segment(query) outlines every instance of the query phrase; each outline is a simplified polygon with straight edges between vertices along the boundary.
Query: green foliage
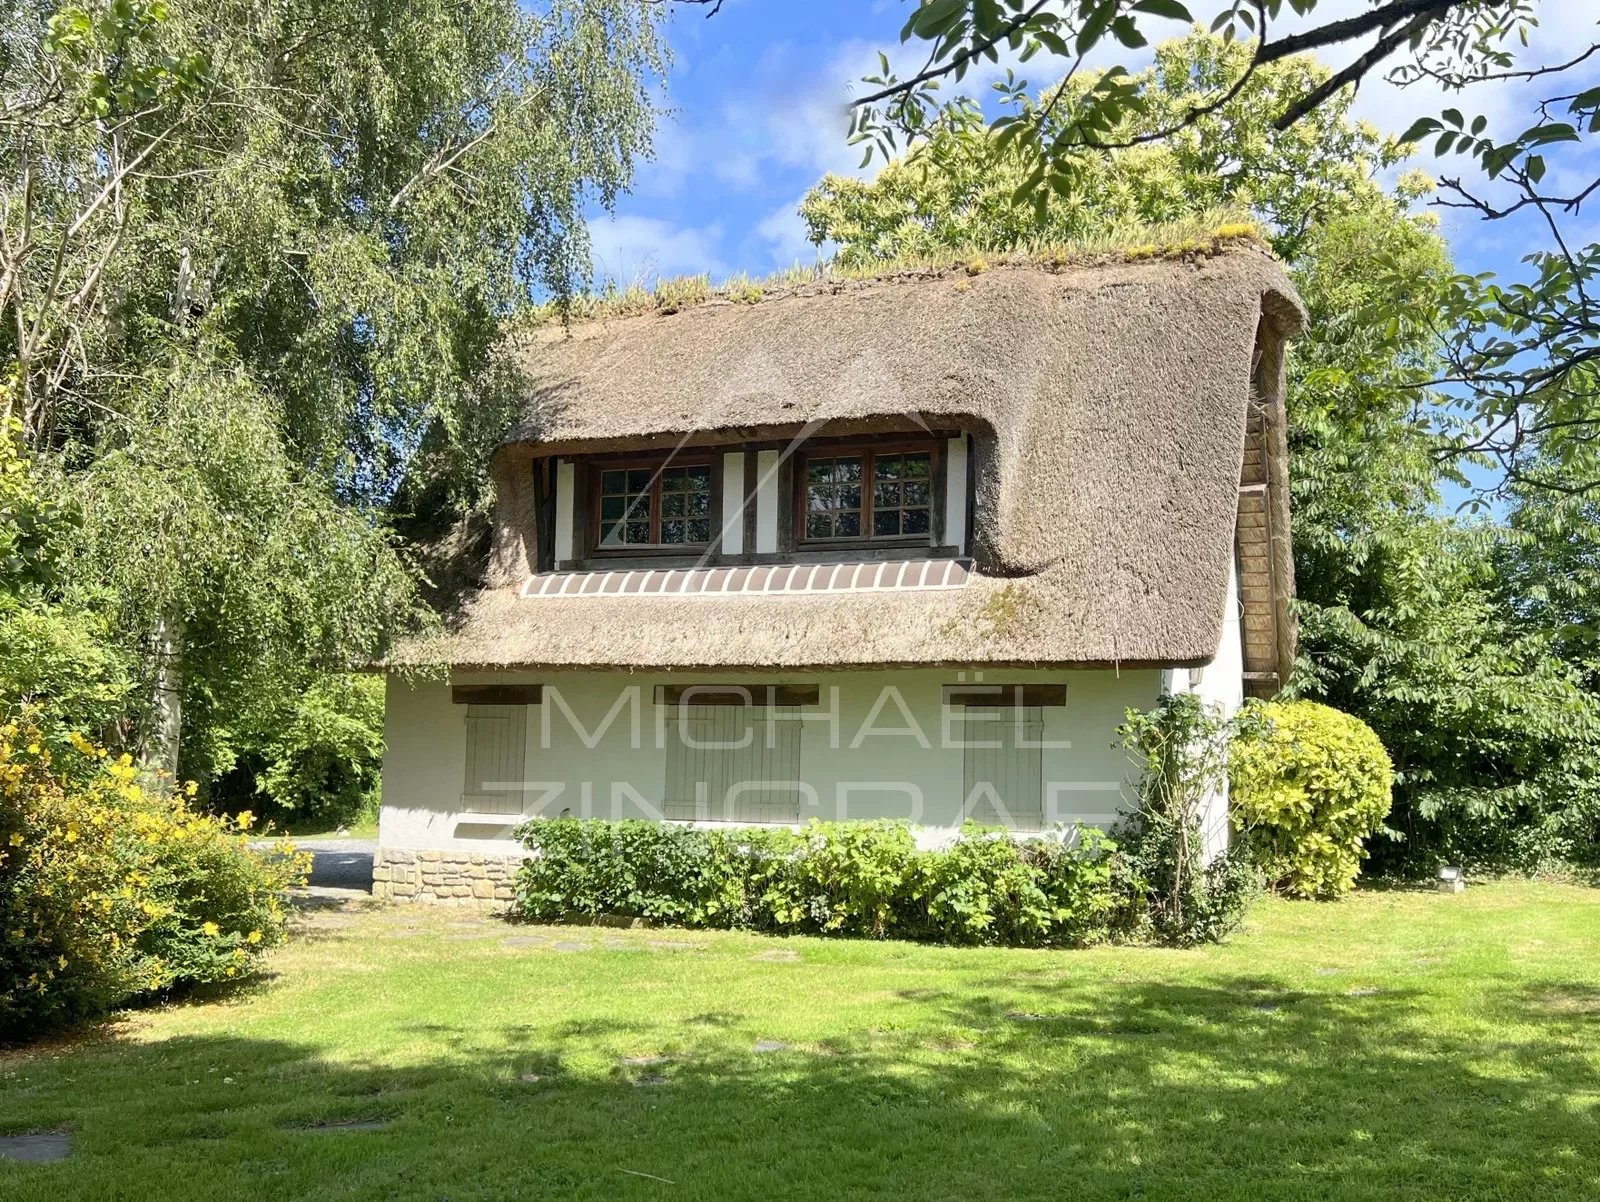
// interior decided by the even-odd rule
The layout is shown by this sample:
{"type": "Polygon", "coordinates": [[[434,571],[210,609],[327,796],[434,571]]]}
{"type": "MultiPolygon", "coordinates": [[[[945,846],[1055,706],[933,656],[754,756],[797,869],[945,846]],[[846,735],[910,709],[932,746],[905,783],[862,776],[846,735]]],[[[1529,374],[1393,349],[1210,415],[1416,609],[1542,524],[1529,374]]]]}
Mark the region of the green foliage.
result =
{"type": "Polygon", "coordinates": [[[58,755],[26,716],[0,724],[0,1041],[90,1016],[142,996],[233,978],[248,972],[257,955],[285,937],[281,891],[304,878],[305,863],[292,853],[257,854],[247,846],[248,821],[213,819],[193,810],[185,796],[142,785],[128,755],[114,761],[79,735],[58,755]]]}
{"type": "MultiPolygon", "coordinates": [[[[155,676],[188,707],[189,764],[211,775],[209,758],[245,710],[285,710],[319,671],[343,672],[428,620],[404,549],[391,534],[389,506],[408,473],[425,476],[406,491],[462,508],[484,499],[488,458],[517,402],[506,324],[540,292],[563,299],[588,272],[585,212],[611,203],[648,147],[654,116],[651,86],[664,64],[652,7],[629,0],[556,0],[529,8],[510,0],[431,0],[375,7],[296,0],[267,7],[231,0],[84,0],[66,6],[24,5],[11,14],[0,59],[0,206],[6,214],[0,257],[0,419],[17,424],[43,499],[77,520],[47,540],[60,575],[47,602],[97,614],[131,664],[133,687],[118,737],[137,752],[156,744],[155,676]]],[[[348,761],[359,733],[322,726],[313,742],[335,741],[348,761]]],[[[0,534],[0,570],[15,574],[17,538],[0,534]]],[[[294,788],[281,773],[267,787],[283,796],[294,788]]],[[[21,512],[0,483],[5,517],[21,512]]]]}
{"type": "MultiPolygon", "coordinates": [[[[1285,132],[1272,127],[1271,116],[1287,100],[1328,77],[1325,67],[1303,57],[1258,69],[1235,98],[1172,140],[1086,158],[1077,165],[1072,189],[1040,196],[1038,206],[1017,206],[1014,195],[1033,167],[978,118],[943,125],[905,157],[890,161],[871,182],[830,174],[803,199],[800,210],[814,241],[838,243],[838,259],[847,266],[956,249],[1012,248],[1099,238],[1137,226],[1176,222],[1222,208],[1248,208],[1270,231],[1280,255],[1293,259],[1312,226],[1363,208],[1382,195],[1373,175],[1398,163],[1401,148],[1372,127],[1349,120],[1347,93],[1285,132]]],[[[1248,49],[1197,33],[1158,46],[1152,66],[1131,79],[1141,89],[1146,105],[1128,118],[1130,135],[1158,130],[1236,76],[1248,59],[1248,49]]],[[[1093,79],[1078,75],[1056,86],[1078,97],[1094,87],[1093,79]]],[[[1419,181],[1407,180],[1402,194],[1414,196],[1419,181]]]]}
{"type": "Polygon", "coordinates": [[[1294,897],[1335,898],[1353,889],[1367,839],[1381,829],[1392,802],[1393,765],[1378,736],[1361,720],[1312,701],[1252,702],[1239,716],[1231,742],[1228,765],[1231,822],[1249,852],[1272,881],[1294,897]]]}
{"type": "Polygon", "coordinates": [[[536,855],[525,863],[517,878],[519,909],[529,919],[555,919],[574,914],[627,916],[697,927],[741,925],[746,903],[740,853],[728,834],[642,820],[610,822],[566,819],[537,820],[519,828],[519,837],[536,855]]]}
{"type": "Polygon", "coordinates": [[[749,928],[778,932],[1026,946],[1088,943],[1105,937],[1113,904],[1111,859],[1116,846],[1094,831],[1082,831],[1074,841],[1048,838],[1014,839],[1007,833],[969,825],[948,848],[918,849],[911,827],[898,821],[811,823],[797,832],[785,828],[699,829],[643,820],[606,821],[567,819],[530,821],[518,833],[533,855],[518,872],[518,909],[526,918],[547,920],[583,916],[623,916],[693,927],[749,928]]]}
{"type": "Polygon", "coordinates": [[[1192,694],[1165,695],[1154,709],[1144,712],[1129,710],[1117,734],[1140,768],[1138,807],[1113,831],[1124,856],[1118,883],[1122,927],[1147,931],[1161,942],[1182,946],[1219,941],[1238,926],[1261,885],[1260,875],[1246,859],[1230,851],[1205,861],[1200,822],[1204,804],[1223,787],[1230,725],[1192,694]]]}
{"type": "Polygon", "coordinates": [[[187,744],[186,763],[206,766],[213,783],[203,792],[209,805],[229,811],[257,810],[276,822],[334,827],[377,817],[383,745],[384,682],[378,674],[326,674],[315,676],[304,689],[286,698],[273,691],[247,702],[244,709],[202,724],[207,737],[187,744]]]}

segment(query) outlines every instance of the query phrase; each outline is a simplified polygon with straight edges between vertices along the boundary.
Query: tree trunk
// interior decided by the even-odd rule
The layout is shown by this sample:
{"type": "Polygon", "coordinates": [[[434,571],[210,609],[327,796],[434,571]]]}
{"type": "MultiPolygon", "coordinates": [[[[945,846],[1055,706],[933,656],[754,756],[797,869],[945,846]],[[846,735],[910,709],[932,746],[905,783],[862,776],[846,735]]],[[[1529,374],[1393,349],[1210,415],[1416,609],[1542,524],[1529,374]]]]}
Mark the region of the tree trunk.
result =
{"type": "Polygon", "coordinates": [[[182,704],[184,680],[182,662],[185,623],[180,614],[159,619],[154,633],[156,672],[152,703],[152,732],[146,744],[145,766],[175,782],[179,768],[182,704]]]}

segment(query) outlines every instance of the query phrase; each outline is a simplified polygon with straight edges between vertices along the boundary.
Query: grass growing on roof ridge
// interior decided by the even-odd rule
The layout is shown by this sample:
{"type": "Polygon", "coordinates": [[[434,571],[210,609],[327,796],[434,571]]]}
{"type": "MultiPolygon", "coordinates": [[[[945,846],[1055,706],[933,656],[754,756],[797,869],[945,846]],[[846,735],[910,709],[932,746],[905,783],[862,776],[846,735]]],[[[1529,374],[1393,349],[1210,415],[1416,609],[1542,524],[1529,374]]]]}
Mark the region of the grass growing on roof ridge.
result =
{"type": "Polygon", "coordinates": [[[753,304],[762,300],[834,283],[961,273],[977,276],[995,268],[1025,267],[1055,270],[1157,260],[1203,259],[1242,244],[1270,249],[1261,228],[1239,209],[1217,209],[1186,220],[1152,225],[1131,222],[1112,226],[1093,238],[1068,243],[1046,242],[1008,249],[974,245],[933,254],[910,254],[858,263],[831,261],[812,268],[797,265],[759,279],[740,273],[715,286],[707,273],[659,279],[652,289],[639,284],[576,295],[564,306],[556,300],[537,306],[522,320],[528,326],[655,313],[667,316],[714,300],[753,304]]]}

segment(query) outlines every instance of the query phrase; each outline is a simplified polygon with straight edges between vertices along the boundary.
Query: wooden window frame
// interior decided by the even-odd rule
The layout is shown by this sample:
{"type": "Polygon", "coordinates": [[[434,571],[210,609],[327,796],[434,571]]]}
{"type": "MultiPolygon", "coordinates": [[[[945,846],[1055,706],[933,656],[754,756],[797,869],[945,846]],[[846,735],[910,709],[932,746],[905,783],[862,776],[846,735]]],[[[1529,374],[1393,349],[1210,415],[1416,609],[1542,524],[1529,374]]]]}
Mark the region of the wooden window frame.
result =
{"type": "Polygon", "coordinates": [[[943,705],[978,708],[1033,708],[1060,707],[1067,704],[1065,683],[1045,683],[975,682],[963,684],[943,686],[943,705]]]}
{"type": "Polygon", "coordinates": [[[656,705],[729,706],[752,708],[816,706],[820,701],[820,685],[747,684],[688,684],[684,685],[657,685],[653,693],[656,705]]]}
{"type": "Polygon", "coordinates": [[[482,685],[452,685],[451,694],[452,705],[483,705],[498,706],[521,705],[538,705],[542,703],[542,684],[486,684],[482,685]]]}
{"type": "Polygon", "coordinates": [[[721,529],[722,452],[716,448],[703,448],[692,454],[651,455],[622,457],[596,456],[585,460],[587,506],[582,525],[583,540],[590,555],[596,558],[623,558],[631,556],[670,556],[701,555],[719,545],[721,529]],[[651,469],[651,543],[602,546],[603,517],[601,513],[602,481],[607,471],[625,471],[651,469]],[[661,522],[661,475],[666,469],[704,467],[710,474],[707,511],[708,537],[706,542],[663,543],[659,541],[661,522]]]}
{"type": "Polygon", "coordinates": [[[945,489],[944,440],[937,438],[915,438],[884,442],[856,439],[806,445],[792,457],[795,461],[792,507],[793,543],[795,550],[938,547],[942,544],[945,489]],[[927,535],[872,536],[874,468],[877,458],[907,453],[925,453],[929,455],[929,528],[927,535]],[[843,538],[808,538],[805,533],[809,463],[814,459],[834,459],[842,457],[859,457],[863,460],[861,522],[864,533],[860,536],[843,538]]]}

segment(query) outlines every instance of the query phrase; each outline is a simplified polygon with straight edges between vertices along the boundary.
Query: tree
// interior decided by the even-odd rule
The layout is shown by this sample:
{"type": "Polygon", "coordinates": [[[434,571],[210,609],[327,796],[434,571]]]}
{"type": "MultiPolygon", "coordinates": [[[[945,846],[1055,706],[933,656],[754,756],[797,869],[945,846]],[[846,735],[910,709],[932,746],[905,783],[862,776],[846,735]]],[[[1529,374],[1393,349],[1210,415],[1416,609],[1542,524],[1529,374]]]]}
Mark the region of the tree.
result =
{"type": "MultiPolygon", "coordinates": [[[[907,253],[1008,248],[1105,235],[1131,223],[1200,217],[1217,206],[1245,206],[1284,258],[1310,315],[1310,329],[1292,357],[1288,396],[1301,656],[1290,691],[1356,713],[1377,729],[1400,770],[1392,822],[1405,841],[1375,847],[1379,868],[1430,870],[1440,858],[1517,866],[1568,853],[1587,838],[1592,792],[1585,783],[1600,767],[1600,709],[1544,615],[1530,611],[1521,627],[1510,620],[1500,559],[1512,546],[1536,547],[1487,522],[1468,523],[1440,513],[1440,488],[1453,462],[1438,455],[1427,395],[1413,386],[1441,369],[1436,330],[1453,293],[1454,269],[1432,218],[1410,212],[1429,182],[1412,173],[1387,192],[1377,179],[1401,166],[1401,148],[1348,117],[1349,95],[1336,97],[1286,131],[1271,120],[1284,98],[1316,89],[1330,72],[1307,58],[1260,67],[1236,97],[1165,143],[1105,152],[1084,163],[1071,196],[1047,195],[1042,210],[1018,210],[1010,198],[1026,170],[1022,157],[981,121],[949,125],[868,182],[829,176],[801,204],[814,238],[833,240],[846,262],[907,253]]],[[[1137,120],[1157,129],[1241,69],[1250,48],[1199,33],[1157,47],[1153,66],[1130,81],[1149,102],[1137,120]]]]}
{"type": "Polygon", "coordinates": [[[984,121],[1026,164],[1013,197],[1043,213],[1051,197],[1075,194],[1103,150],[1163,144],[1193,128],[1246,92],[1257,74],[1302,53],[1355,45],[1349,62],[1273,108],[1272,125],[1286,131],[1380,70],[1402,87],[1426,80],[1461,94],[1494,83],[1548,79],[1551,89],[1528,112],[1524,129],[1491,130],[1486,116],[1457,107],[1417,115],[1406,139],[1430,138],[1434,154],[1471,166],[1477,176],[1445,175],[1440,203],[1466,208],[1491,221],[1532,214],[1544,225],[1547,242],[1529,256],[1530,280],[1507,286],[1484,276],[1455,279],[1438,334],[1439,370],[1412,386],[1456,385],[1454,419],[1439,422],[1434,434],[1444,454],[1497,466],[1502,487],[1531,486],[1578,499],[1600,491],[1599,314],[1595,307],[1600,244],[1573,238],[1583,204],[1600,189],[1592,164],[1579,157],[1600,127],[1600,89],[1579,72],[1600,50],[1600,41],[1577,46],[1560,62],[1521,64],[1516,51],[1540,13],[1554,10],[1538,0],[1374,0],[1370,10],[1332,20],[1320,0],[1231,0],[1219,6],[1211,27],[1231,41],[1248,36],[1247,53],[1232,72],[1200,95],[1154,119],[1150,86],[1119,66],[1092,71],[1084,65],[1095,51],[1139,50],[1157,22],[1194,20],[1181,0],[920,0],[908,17],[901,39],[927,51],[921,68],[902,77],[885,58],[856,103],[852,139],[867,145],[867,159],[938,139],[944,130],[984,121]],[[1019,66],[1043,51],[1070,65],[1066,81],[1037,96],[1012,68],[999,86],[1001,113],[990,119],[968,98],[942,99],[941,84],[961,81],[974,66],[1012,56],[1019,66]],[[1552,171],[1548,156],[1574,145],[1570,171],[1552,171]],[[1293,19],[1308,26],[1290,34],[1278,31],[1293,19]]]}
{"type": "Polygon", "coordinates": [[[56,6],[41,0],[14,12],[0,63],[0,352],[8,363],[4,404],[52,497],[79,519],[64,540],[58,598],[104,606],[118,644],[135,651],[147,707],[132,716],[125,737],[175,769],[175,713],[183,696],[225,715],[268,690],[298,692],[314,672],[376,656],[393,636],[425,620],[413,572],[388,529],[387,505],[426,432],[437,450],[428,460],[463,506],[482,495],[488,448],[504,428],[512,398],[500,331],[537,290],[564,297],[586,270],[585,205],[611,202],[648,146],[654,115],[650,80],[663,66],[651,7],[628,0],[407,0],[340,6],[306,0],[93,0],[56,6]]]}

